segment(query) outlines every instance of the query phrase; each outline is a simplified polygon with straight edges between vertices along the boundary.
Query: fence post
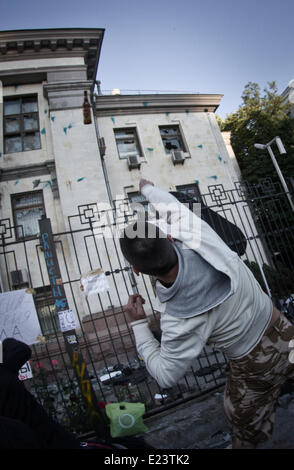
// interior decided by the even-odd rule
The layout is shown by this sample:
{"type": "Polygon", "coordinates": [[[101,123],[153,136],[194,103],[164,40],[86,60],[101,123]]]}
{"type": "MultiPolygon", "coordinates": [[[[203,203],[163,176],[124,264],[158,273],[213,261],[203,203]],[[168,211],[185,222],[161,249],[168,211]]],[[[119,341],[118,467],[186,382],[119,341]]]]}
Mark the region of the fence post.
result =
{"type": "MultiPolygon", "coordinates": [[[[96,395],[91,383],[85,362],[83,358],[77,335],[75,329],[71,329],[63,333],[65,346],[75,373],[80,390],[85,403],[86,409],[91,421],[93,428],[99,436],[104,437],[108,436],[109,432],[106,418],[99,407],[96,395]]],[[[56,310],[58,313],[69,309],[66,293],[63,285],[52,232],[51,222],[49,218],[42,217],[39,221],[41,242],[43,250],[49,279],[56,310]]]]}

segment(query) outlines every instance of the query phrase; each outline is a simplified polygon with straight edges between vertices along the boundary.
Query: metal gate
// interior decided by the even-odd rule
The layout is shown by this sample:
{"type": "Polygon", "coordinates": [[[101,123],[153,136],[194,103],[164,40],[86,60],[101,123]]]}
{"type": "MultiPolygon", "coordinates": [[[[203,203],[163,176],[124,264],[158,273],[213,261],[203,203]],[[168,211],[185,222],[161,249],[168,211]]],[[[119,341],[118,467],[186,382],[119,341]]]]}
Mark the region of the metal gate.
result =
{"type": "MultiPolygon", "coordinates": [[[[67,229],[62,233],[52,234],[60,274],[59,285],[63,286],[68,308],[73,311],[77,324],[74,331],[67,337],[73,342],[73,351],[79,350],[82,358],[77,368],[72,355],[68,354],[65,335],[60,330],[57,305],[46,263],[46,253],[40,237],[28,239],[17,239],[18,227],[13,226],[10,219],[1,219],[1,249],[0,258],[2,291],[31,288],[43,335],[40,343],[32,346],[33,353],[31,363],[33,378],[26,380],[25,385],[34,394],[50,415],[72,431],[82,433],[93,429],[93,423],[88,419],[87,404],[90,389],[95,396],[93,407],[103,411],[106,402],[131,401],[145,403],[147,416],[224,384],[225,378],[226,359],[222,353],[206,347],[178,385],[170,389],[161,390],[157,384],[148,374],[141,358],[137,355],[133,333],[126,319],[124,307],[130,294],[138,291],[146,300],[145,309],[151,321],[155,336],[160,340],[159,315],[153,308],[155,296],[152,279],[148,276],[135,277],[121,255],[117,236],[121,228],[136,215],[127,200],[114,201],[114,208],[106,207],[95,203],[79,206],[76,214],[68,217],[67,229]],[[81,288],[81,277],[103,269],[110,290],[87,297],[81,288]]],[[[289,303],[294,292],[294,217],[285,194],[278,184],[267,179],[253,186],[245,183],[236,183],[233,189],[225,190],[222,185],[211,185],[207,194],[200,195],[204,204],[241,228],[247,240],[246,253],[242,258],[252,270],[264,289],[269,293],[280,308],[289,303]]],[[[232,247],[239,240],[232,240],[232,247]]]]}

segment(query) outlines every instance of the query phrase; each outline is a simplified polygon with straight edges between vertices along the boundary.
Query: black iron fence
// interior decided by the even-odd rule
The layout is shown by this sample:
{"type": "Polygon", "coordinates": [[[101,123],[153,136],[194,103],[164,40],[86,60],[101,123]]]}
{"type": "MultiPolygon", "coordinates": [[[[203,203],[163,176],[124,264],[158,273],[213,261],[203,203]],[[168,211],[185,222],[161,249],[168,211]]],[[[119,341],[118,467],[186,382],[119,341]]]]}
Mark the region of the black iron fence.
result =
{"type": "MultiPolygon", "coordinates": [[[[130,294],[138,292],[146,299],[145,308],[151,322],[154,333],[160,340],[159,315],[154,309],[155,294],[152,279],[148,276],[135,277],[120,252],[117,234],[124,224],[134,219],[134,212],[127,200],[114,201],[115,209],[97,204],[89,204],[79,207],[76,214],[68,218],[67,230],[62,233],[53,233],[52,237],[59,273],[56,286],[61,286],[67,303],[57,305],[57,297],[48,268],[46,246],[40,236],[29,239],[16,239],[16,228],[9,219],[1,220],[1,246],[0,259],[2,292],[25,288],[31,288],[43,335],[39,343],[32,346],[33,352],[31,364],[33,378],[26,380],[25,385],[45,407],[49,415],[70,429],[80,433],[94,429],[89,408],[102,427],[106,425],[103,408],[107,402],[128,401],[139,401],[145,403],[147,416],[172,405],[224,384],[225,378],[226,359],[222,353],[206,347],[190,369],[174,388],[162,390],[147,373],[143,360],[137,355],[133,333],[126,319],[124,307],[130,294]],[[103,270],[109,289],[89,296],[81,289],[81,278],[97,273],[103,270]],[[58,310],[71,309],[77,325],[65,333],[59,330],[58,310]]],[[[252,270],[266,292],[273,297],[275,303],[288,314],[294,292],[294,215],[287,200],[287,196],[277,183],[265,180],[256,185],[236,183],[234,189],[226,190],[220,185],[210,186],[208,193],[201,196],[202,209],[209,208],[240,228],[242,234],[229,233],[226,242],[234,249],[246,245],[242,258],[252,270]]]]}

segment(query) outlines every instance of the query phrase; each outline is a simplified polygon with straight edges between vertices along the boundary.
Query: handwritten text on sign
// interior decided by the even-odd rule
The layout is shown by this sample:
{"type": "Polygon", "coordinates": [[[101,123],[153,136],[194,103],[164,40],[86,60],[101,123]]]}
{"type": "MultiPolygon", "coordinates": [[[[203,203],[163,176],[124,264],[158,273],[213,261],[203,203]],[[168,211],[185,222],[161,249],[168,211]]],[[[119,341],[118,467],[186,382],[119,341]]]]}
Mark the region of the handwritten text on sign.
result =
{"type": "Polygon", "coordinates": [[[58,312],[58,314],[60,326],[61,331],[64,332],[75,329],[77,326],[77,322],[74,314],[72,310],[72,309],[62,311],[58,312]]]}

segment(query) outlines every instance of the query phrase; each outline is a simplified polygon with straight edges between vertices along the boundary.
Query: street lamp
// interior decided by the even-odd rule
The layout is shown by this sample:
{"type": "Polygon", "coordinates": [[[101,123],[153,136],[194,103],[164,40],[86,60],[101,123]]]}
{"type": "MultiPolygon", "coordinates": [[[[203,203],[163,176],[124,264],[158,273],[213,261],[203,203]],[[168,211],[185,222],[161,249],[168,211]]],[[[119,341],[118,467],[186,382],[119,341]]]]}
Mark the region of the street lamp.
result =
{"type": "Polygon", "coordinates": [[[287,153],[283,144],[280,138],[281,137],[276,136],[276,137],[266,144],[257,144],[259,143],[254,144],[254,147],[258,149],[263,150],[267,149],[274,165],[287,196],[291,207],[294,213],[294,205],[285,180],[279,167],[273,152],[271,148],[271,146],[275,141],[278,148],[280,154],[282,155],[287,153]]]}

